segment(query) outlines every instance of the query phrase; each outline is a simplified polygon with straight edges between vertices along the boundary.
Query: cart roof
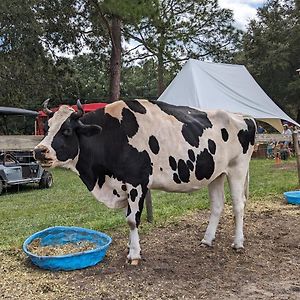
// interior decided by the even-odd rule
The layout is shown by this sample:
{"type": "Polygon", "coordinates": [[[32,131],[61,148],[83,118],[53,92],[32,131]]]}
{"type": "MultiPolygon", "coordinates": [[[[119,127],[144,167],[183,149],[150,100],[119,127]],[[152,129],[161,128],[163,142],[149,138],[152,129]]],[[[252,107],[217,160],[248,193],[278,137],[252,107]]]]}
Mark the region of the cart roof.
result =
{"type": "Polygon", "coordinates": [[[33,116],[37,116],[38,114],[38,112],[30,110],[23,109],[19,108],[11,107],[4,107],[0,106],[0,115],[16,115],[33,116]]]}

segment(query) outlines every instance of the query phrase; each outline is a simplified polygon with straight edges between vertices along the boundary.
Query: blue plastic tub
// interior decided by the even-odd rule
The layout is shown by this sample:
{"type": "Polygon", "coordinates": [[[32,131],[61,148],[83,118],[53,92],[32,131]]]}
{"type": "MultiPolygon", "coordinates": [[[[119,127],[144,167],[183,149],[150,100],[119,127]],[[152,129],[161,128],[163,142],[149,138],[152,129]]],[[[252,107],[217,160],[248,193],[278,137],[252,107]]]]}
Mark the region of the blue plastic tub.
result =
{"type": "Polygon", "coordinates": [[[290,192],[285,192],[284,195],[288,203],[293,204],[300,205],[300,191],[288,191],[290,192]]]}
{"type": "Polygon", "coordinates": [[[112,241],[111,237],[101,232],[78,227],[73,227],[58,226],[54,227],[51,227],[39,232],[35,233],[26,239],[23,244],[23,250],[29,257],[34,264],[41,268],[51,270],[66,270],[66,271],[84,268],[95,265],[101,261],[102,261],[112,241]],[[96,248],[91,250],[58,256],[39,256],[30,252],[27,247],[31,242],[39,237],[41,246],[63,245],[69,243],[74,243],[86,241],[96,244],[96,248]]]}

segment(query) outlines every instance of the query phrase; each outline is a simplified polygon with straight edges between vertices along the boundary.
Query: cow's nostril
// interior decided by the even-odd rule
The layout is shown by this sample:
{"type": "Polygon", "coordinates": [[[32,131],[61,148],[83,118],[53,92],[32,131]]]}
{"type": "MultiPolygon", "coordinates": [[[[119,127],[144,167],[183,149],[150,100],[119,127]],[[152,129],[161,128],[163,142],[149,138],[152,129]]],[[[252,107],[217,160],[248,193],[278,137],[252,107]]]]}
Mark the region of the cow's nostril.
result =
{"type": "Polygon", "coordinates": [[[35,159],[40,160],[46,159],[45,158],[45,154],[49,153],[50,152],[48,148],[44,147],[40,148],[38,148],[34,149],[34,155],[35,159]]]}

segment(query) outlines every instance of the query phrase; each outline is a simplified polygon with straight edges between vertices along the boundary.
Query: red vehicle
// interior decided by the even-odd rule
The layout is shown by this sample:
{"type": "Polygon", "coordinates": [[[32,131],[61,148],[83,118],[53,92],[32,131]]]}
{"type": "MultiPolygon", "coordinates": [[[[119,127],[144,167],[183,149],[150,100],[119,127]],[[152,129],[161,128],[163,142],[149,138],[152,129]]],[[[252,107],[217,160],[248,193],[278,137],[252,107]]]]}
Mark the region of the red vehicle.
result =
{"type": "MultiPolygon", "coordinates": [[[[47,120],[47,116],[43,111],[39,111],[37,116],[36,121],[35,135],[44,135],[44,125],[47,120]]],[[[82,104],[83,109],[85,113],[88,112],[93,111],[97,109],[105,107],[108,104],[106,103],[90,103],[86,104],[82,104]]],[[[51,109],[54,113],[55,112],[60,108],[58,107],[56,107],[51,109]]],[[[77,110],[77,105],[73,105],[71,106],[76,112],[77,110]]]]}

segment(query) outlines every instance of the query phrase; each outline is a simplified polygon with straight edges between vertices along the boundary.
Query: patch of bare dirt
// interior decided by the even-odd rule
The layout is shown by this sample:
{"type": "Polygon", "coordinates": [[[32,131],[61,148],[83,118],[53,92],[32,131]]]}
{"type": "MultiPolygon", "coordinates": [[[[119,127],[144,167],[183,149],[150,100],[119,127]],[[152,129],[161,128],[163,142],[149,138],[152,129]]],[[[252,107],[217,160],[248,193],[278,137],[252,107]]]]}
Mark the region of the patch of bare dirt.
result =
{"type": "Polygon", "coordinates": [[[51,272],[39,269],[33,266],[20,250],[0,252],[0,299],[97,299],[113,300],[126,299],[286,299],[300,299],[300,206],[288,205],[279,200],[275,202],[248,203],[245,220],[245,252],[235,253],[230,247],[233,233],[233,220],[230,208],[226,207],[224,215],[220,223],[214,247],[211,249],[200,247],[200,241],[204,233],[209,215],[208,211],[201,211],[191,214],[168,226],[155,228],[149,233],[140,235],[144,260],[141,265],[135,267],[125,264],[127,236],[118,233],[113,235],[113,242],[105,259],[102,263],[94,267],[72,272],[51,272]]]}

